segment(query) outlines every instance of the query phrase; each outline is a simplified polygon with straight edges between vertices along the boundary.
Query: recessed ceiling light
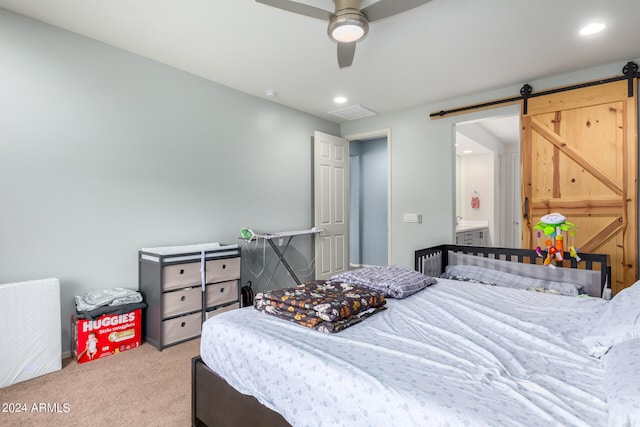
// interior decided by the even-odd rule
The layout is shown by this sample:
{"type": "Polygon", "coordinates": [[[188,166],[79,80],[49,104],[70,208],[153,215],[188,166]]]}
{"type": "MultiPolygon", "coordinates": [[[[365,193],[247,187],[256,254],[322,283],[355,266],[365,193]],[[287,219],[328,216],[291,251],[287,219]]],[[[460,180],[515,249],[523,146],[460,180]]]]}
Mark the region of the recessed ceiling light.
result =
{"type": "Polygon", "coordinates": [[[474,151],[470,150],[465,150],[464,149],[463,154],[470,154],[474,151]]]}
{"type": "Polygon", "coordinates": [[[338,96],[334,98],[334,102],[338,104],[342,104],[347,102],[347,98],[343,96],[338,96]]]}
{"type": "Polygon", "coordinates": [[[589,23],[589,24],[580,29],[580,35],[585,36],[587,36],[595,34],[600,32],[603,31],[606,26],[604,23],[600,22],[592,22],[594,23],[589,23]]]}
{"type": "Polygon", "coordinates": [[[269,89],[268,89],[266,90],[265,91],[265,95],[268,97],[273,97],[277,96],[277,92],[273,90],[269,89]]]}

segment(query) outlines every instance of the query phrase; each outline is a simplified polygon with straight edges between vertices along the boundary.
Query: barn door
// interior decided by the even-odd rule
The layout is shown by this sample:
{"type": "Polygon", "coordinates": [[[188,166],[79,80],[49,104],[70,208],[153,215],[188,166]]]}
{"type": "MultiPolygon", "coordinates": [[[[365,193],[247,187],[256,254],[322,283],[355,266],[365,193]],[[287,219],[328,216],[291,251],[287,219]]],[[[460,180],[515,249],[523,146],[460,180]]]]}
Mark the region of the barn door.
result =
{"type": "Polygon", "coordinates": [[[635,95],[629,98],[627,81],[610,83],[532,98],[528,102],[528,113],[522,117],[523,130],[521,150],[523,197],[523,248],[535,248],[538,239],[533,228],[542,215],[553,212],[561,213],[578,226],[574,245],[582,252],[609,253],[612,270],[611,286],[614,294],[637,281],[637,208],[637,103],[635,95]]]}

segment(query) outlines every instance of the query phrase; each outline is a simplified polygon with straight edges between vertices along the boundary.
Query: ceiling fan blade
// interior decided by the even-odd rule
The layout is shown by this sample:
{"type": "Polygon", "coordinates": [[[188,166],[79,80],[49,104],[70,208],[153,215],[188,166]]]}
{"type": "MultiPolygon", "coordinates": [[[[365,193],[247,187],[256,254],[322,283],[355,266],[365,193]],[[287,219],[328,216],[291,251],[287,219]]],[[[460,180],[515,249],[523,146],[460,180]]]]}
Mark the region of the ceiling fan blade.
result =
{"type": "Polygon", "coordinates": [[[355,55],[356,42],[344,43],[339,42],[337,50],[338,63],[340,68],[343,68],[351,66],[355,55]]]}
{"type": "Polygon", "coordinates": [[[327,21],[335,14],[329,11],[304,4],[288,0],[255,0],[256,2],[291,12],[327,21]]]}
{"type": "Polygon", "coordinates": [[[405,0],[401,1],[393,0],[381,0],[362,9],[361,11],[365,16],[369,22],[371,22],[389,17],[401,13],[430,2],[432,0],[405,0]]]}

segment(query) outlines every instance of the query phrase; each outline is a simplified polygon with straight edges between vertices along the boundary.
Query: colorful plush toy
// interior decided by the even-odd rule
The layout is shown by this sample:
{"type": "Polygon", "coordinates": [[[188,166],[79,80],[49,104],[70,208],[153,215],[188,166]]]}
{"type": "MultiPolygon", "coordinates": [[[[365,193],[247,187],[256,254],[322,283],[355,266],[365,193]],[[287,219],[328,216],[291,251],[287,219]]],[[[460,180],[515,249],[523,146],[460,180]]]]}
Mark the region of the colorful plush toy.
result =
{"type": "Polygon", "coordinates": [[[577,253],[577,249],[574,244],[574,240],[576,225],[566,220],[564,216],[559,213],[551,213],[542,217],[540,222],[538,222],[534,228],[537,232],[538,244],[536,251],[540,257],[543,257],[542,249],[540,246],[540,238],[543,233],[546,237],[545,243],[547,254],[544,264],[552,266],[551,261],[554,257],[558,261],[564,261],[564,232],[568,233],[571,238],[571,245],[567,248],[571,257],[579,261],[580,259],[577,253]]]}

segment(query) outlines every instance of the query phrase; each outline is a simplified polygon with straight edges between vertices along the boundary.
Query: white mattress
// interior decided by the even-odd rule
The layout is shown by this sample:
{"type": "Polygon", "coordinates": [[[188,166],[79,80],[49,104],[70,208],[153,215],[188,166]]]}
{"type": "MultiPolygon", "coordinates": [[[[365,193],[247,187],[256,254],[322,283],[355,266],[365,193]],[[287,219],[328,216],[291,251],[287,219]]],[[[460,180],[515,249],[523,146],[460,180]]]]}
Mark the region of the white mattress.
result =
{"type": "Polygon", "coordinates": [[[0,285],[0,388],[19,382],[34,378],[61,369],[61,326],[60,303],[60,288],[58,278],[4,284],[0,285]]]}
{"type": "Polygon", "coordinates": [[[403,300],[388,300],[388,309],[337,334],[325,334],[258,312],[251,307],[222,314],[204,322],[201,340],[201,355],[204,362],[240,392],[255,396],[263,405],[278,411],[295,427],[329,425],[415,426],[435,425],[464,426],[541,426],[560,425],[589,426],[608,424],[603,382],[604,372],[598,361],[589,357],[581,339],[597,322],[607,303],[602,299],[569,297],[439,279],[439,283],[403,300]]]}

